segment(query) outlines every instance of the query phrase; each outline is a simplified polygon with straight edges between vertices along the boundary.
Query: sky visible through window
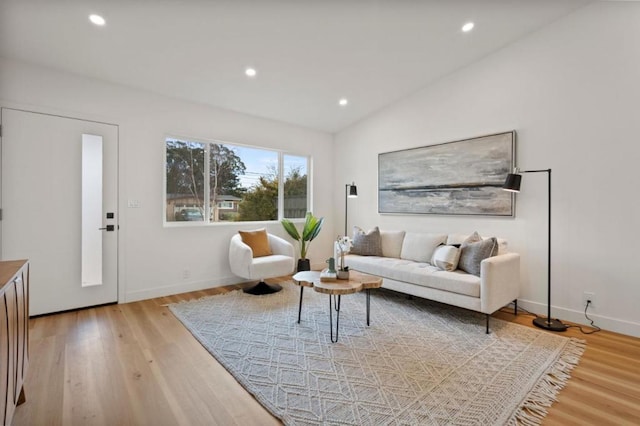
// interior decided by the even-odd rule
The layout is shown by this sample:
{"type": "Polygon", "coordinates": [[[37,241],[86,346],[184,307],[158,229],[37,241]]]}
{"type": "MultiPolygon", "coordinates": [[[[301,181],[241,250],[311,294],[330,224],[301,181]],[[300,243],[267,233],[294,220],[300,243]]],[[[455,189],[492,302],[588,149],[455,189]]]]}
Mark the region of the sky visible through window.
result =
{"type": "MultiPolygon", "coordinates": [[[[262,149],[256,149],[236,146],[232,146],[246,166],[246,170],[245,174],[240,176],[240,182],[242,186],[248,189],[258,183],[261,176],[266,177],[273,177],[273,173],[277,171],[278,159],[278,153],[274,151],[269,151],[262,149]]],[[[285,155],[285,165],[284,176],[286,177],[291,168],[300,168],[301,174],[307,175],[307,159],[304,157],[285,155]]]]}

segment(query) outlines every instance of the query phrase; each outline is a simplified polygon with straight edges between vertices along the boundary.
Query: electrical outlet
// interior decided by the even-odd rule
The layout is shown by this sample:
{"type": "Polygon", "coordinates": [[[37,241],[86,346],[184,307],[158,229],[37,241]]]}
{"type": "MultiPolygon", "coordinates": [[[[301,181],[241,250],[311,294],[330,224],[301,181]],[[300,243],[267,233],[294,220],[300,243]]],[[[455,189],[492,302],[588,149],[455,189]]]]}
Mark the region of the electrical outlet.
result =
{"type": "Polygon", "coordinates": [[[595,306],[595,293],[593,292],[589,292],[585,291],[583,294],[583,307],[586,306],[588,301],[592,302],[589,304],[589,308],[594,308],[595,306]]]}
{"type": "Polygon", "coordinates": [[[189,269],[183,269],[183,279],[189,279],[191,275],[189,269]]]}

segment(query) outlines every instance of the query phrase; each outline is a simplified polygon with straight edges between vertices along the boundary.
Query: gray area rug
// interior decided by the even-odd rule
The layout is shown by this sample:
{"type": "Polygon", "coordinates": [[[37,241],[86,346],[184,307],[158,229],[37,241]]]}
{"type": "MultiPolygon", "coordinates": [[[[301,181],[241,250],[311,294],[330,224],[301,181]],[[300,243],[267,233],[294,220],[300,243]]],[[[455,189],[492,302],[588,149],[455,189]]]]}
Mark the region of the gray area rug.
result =
{"type": "Polygon", "coordinates": [[[285,282],[282,291],[273,295],[255,296],[238,291],[169,306],[172,312],[216,359],[267,409],[287,425],[379,425],[383,424],[462,425],[539,424],[584,351],[584,342],[491,318],[491,334],[485,334],[485,317],[481,314],[380,289],[371,292],[371,326],[366,326],[365,293],[342,296],[339,342],[331,344],[329,330],[329,296],[305,288],[301,323],[297,324],[299,287],[285,282]]]}

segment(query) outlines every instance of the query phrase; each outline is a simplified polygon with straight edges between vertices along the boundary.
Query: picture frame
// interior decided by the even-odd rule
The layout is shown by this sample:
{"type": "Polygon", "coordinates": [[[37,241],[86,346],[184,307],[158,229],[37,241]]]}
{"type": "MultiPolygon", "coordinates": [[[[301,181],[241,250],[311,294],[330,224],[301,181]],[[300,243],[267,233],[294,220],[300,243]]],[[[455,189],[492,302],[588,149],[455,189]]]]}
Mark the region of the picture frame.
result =
{"type": "Polygon", "coordinates": [[[455,141],[378,154],[378,212],[382,214],[428,214],[514,217],[515,199],[514,194],[501,190],[508,173],[512,173],[515,162],[516,131],[504,132],[455,141]]]}

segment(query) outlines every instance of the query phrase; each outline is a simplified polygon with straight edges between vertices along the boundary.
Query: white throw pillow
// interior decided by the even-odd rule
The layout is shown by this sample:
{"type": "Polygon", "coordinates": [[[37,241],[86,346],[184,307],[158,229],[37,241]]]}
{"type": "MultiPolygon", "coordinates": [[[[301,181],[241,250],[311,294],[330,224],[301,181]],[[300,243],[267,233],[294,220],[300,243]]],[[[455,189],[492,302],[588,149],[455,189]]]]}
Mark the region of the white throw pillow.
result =
{"type": "Polygon", "coordinates": [[[405,231],[386,231],[380,230],[381,241],[382,249],[382,255],[385,257],[400,258],[401,254],[402,247],[405,235],[405,231]]]}
{"type": "Polygon", "coordinates": [[[418,262],[429,263],[437,246],[444,243],[446,240],[447,236],[443,234],[431,234],[407,232],[404,238],[401,251],[401,258],[418,262]]]}
{"type": "Polygon", "coordinates": [[[458,263],[460,256],[460,249],[450,245],[441,245],[436,248],[434,252],[430,263],[440,269],[447,271],[453,271],[458,268],[458,263]]]}

